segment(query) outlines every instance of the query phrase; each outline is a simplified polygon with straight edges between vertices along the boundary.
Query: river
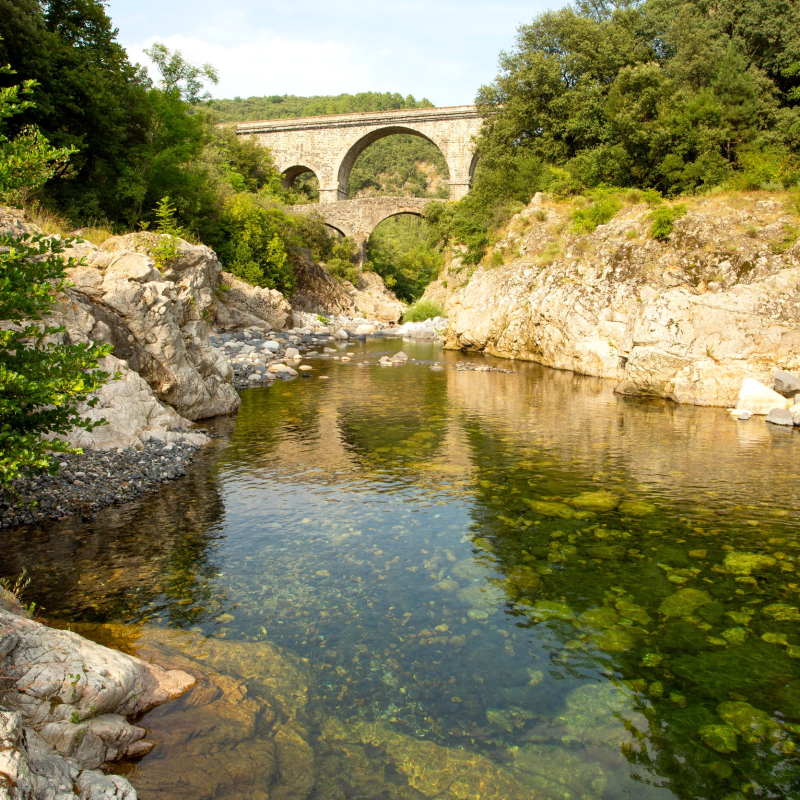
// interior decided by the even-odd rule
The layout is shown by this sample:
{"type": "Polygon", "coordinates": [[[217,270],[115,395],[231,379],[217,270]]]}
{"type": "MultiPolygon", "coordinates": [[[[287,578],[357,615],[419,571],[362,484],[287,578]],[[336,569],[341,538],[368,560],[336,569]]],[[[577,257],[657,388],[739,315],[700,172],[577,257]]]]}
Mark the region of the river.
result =
{"type": "MultiPolygon", "coordinates": [[[[244,392],[239,416],[216,424],[219,438],[199,456],[187,477],[136,503],[103,512],[91,524],[68,521],[6,533],[2,573],[16,576],[24,565],[34,578],[28,595],[53,622],[132,650],[141,633],[168,630],[215,648],[215,669],[245,675],[230,653],[279,653],[293,676],[303,675],[304,722],[294,729],[307,745],[301,771],[313,769],[312,798],[653,798],[780,798],[800,796],[796,742],[800,737],[800,581],[798,577],[798,434],[763,423],[733,421],[722,411],[616,396],[612,383],[519,363],[472,357],[514,373],[459,371],[454,365],[465,357],[428,344],[389,340],[350,345],[351,362],[311,361],[313,377],[244,392]],[[401,367],[381,368],[375,358],[402,349],[413,359],[401,367]],[[436,783],[446,771],[472,777],[436,783]],[[428,369],[435,358],[448,367],[441,373],[428,369]]],[[[121,765],[143,798],[301,797],[304,791],[228,788],[211,777],[169,783],[186,766],[186,740],[165,735],[165,743],[135,765],[121,765]]],[[[258,739],[275,733],[272,721],[239,735],[251,770],[258,772],[258,739]]],[[[167,707],[142,721],[155,728],[172,713],[167,707]]],[[[285,748],[275,769],[291,774],[285,748]]]]}

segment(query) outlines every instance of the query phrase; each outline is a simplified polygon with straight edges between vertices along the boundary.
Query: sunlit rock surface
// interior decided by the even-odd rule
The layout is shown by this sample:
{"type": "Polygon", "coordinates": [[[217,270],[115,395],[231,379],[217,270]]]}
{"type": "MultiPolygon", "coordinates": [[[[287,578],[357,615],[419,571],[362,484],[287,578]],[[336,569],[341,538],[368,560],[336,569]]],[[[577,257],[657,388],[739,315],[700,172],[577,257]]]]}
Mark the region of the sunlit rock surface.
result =
{"type": "Polygon", "coordinates": [[[531,361],[588,375],[615,378],[620,394],[661,396],[692,405],[732,406],[744,378],[753,378],[772,386],[772,374],[780,368],[795,373],[800,365],[800,270],[798,245],[786,239],[786,231],[798,221],[780,200],[755,196],[701,198],[690,203],[689,213],[676,221],[673,233],[665,244],[650,238],[649,206],[642,204],[625,207],[609,222],[588,235],[570,232],[572,205],[547,202],[538,194],[527,208],[511,220],[507,236],[494,247],[507,263],[493,268],[479,267],[470,277],[456,257],[425,296],[444,303],[449,319],[445,346],[531,361]]]}

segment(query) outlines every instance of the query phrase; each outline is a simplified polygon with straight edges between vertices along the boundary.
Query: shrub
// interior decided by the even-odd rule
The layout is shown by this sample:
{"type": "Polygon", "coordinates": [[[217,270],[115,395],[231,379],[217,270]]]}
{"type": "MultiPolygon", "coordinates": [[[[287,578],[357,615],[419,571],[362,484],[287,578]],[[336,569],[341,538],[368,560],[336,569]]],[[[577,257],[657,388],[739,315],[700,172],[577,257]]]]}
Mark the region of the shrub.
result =
{"type": "Polygon", "coordinates": [[[622,204],[618,192],[614,190],[595,190],[589,194],[590,203],[585,207],[574,210],[570,215],[573,221],[572,230],[577,233],[591,233],[600,225],[609,222],[621,208],[622,204]]]}
{"type": "Polygon", "coordinates": [[[333,244],[330,256],[326,265],[330,274],[339,279],[349,281],[355,285],[359,280],[361,272],[355,262],[357,251],[357,245],[353,237],[343,237],[333,244]]]}
{"type": "Polygon", "coordinates": [[[444,316],[444,311],[440,305],[432,300],[419,300],[408,308],[403,315],[403,322],[417,322],[424,321],[439,316],[444,316]]]}
{"type": "Polygon", "coordinates": [[[661,206],[652,211],[648,216],[652,223],[650,233],[651,237],[659,241],[666,241],[672,233],[674,228],[674,222],[686,214],[688,209],[682,203],[674,206],[661,206]]]}
{"type": "Polygon", "coordinates": [[[234,275],[253,285],[280,290],[285,294],[290,294],[294,288],[294,275],[288,260],[283,238],[284,228],[290,224],[284,212],[276,206],[271,206],[258,203],[253,195],[243,193],[234,196],[225,204],[222,220],[227,239],[218,247],[221,260],[234,275]]]}

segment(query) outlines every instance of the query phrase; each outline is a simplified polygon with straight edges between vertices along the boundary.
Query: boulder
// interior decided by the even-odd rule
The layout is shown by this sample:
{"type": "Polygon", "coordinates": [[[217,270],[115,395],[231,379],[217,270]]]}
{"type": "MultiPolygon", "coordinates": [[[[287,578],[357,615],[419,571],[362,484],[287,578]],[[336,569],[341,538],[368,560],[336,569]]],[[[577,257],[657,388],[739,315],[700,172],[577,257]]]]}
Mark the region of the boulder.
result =
{"type": "Polygon", "coordinates": [[[375,331],[375,326],[368,324],[363,324],[356,327],[355,334],[358,335],[372,335],[375,331]]]}
{"type": "Polygon", "coordinates": [[[347,340],[349,337],[348,333],[344,329],[340,329],[334,334],[334,338],[338,340],[347,340]]]}
{"type": "Polygon", "coordinates": [[[161,401],[171,406],[184,418],[195,420],[237,411],[240,401],[231,384],[232,372],[227,358],[210,344],[208,319],[214,304],[214,291],[221,273],[221,267],[212,249],[178,240],[178,257],[158,270],[150,254],[160,238],[153,234],[129,234],[110,238],[98,248],[84,242],[77,254],[86,259],[85,264],[67,272],[74,285],[60,296],[53,320],[65,326],[67,340],[75,342],[96,341],[113,344],[115,356],[127,362],[128,366],[142,377],[161,401]]]}
{"type": "Polygon", "coordinates": [[[17,793],[4,794],[5,782],[0,779],[0,797],[65,800],[77,797],[76,788],[82,798],[115,798],[119,800],[135,800],[135,792],[127,780],[98,771],[105,761],[139,757],[155,746],[143,728],[128,722],[127,717],[141,714],[188,691],[195,683],[195,677],[178,670],[168,670],[88,641],[74,633],[51,629],[33,620],[0,609],[0,639],[13,641],[2,657],[0,668],[4,680],[0,713],[0,777],[6,776],[17,793]]]}
{"type": "Polygon", "coordinates": [[[800,379],[790,373],[783,370],[779,370],[775,373],[774,380],[774,390],[778,393],[788,398],[794,398],[796,394],[800,393],[800,379]]]}
{"type": "Polygon", "coordinates": [[[385,322],[398,322],[406,309],[406,305],[387,289],[381,276],[373,272],[362,272],[356,284],[350,291],[353,302],[359,315],[367,319],[385,322]]]}
{"type": "Polygon", "coordinates": [[[777,408],[772,408],[769,412],[766,418],[766,422],[776,425],[792,427],[794,424],[793,414],[787,409],[777,408]]]}
{"type": "Polygon", "coordinates": [[[284,329],[292,325],[292,308],[281,293],[276,290],[253,286],[238,279],[230,273],[222,272],[214,306],[215,325],[222,330],[236,329],[251,325],[266,331],[284,329]]]}
{"type": "Polygon", "coordinates": [[[788,409],[792,402],[762,383],[751,378],[745,378],[742,382],[736,403],[736,408],[749,411],[753,414],[760,415],[767,415],[772,409],[788,409]]]}

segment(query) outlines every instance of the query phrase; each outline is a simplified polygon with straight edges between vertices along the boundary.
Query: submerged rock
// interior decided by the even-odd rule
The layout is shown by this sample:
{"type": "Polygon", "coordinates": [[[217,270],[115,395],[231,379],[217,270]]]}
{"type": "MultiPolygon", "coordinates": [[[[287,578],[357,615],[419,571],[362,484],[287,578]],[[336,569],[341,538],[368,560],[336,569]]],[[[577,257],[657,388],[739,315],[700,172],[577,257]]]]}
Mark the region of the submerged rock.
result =
{"type": "Polygon", "coordinates": [[[723,564],[726,569],[734,574],[743,575],[750,575],[752,572],[771,567],[776,565],[777,561],[774,557],[762,554],[732,551],[727,553],[724,559],[723,564]]]}
{"type": "Polygon", "coordinates": [[[666,598],[661,604],[659,608],[660,613],[667,617],[685,617],[690,616],[699,608],[712,602],[711,596],[705,591],[692,588],[685,588],[666,598]]]}
{"type": "Polygon", "coordinates": [[[583,510],[592,511],[600,513],[612,511],[620,504],[620,498],[616,495],[607,491],[597,491],[595,492],[584,492],[573,498],[569,502],[573,507],[583,510]]]}

